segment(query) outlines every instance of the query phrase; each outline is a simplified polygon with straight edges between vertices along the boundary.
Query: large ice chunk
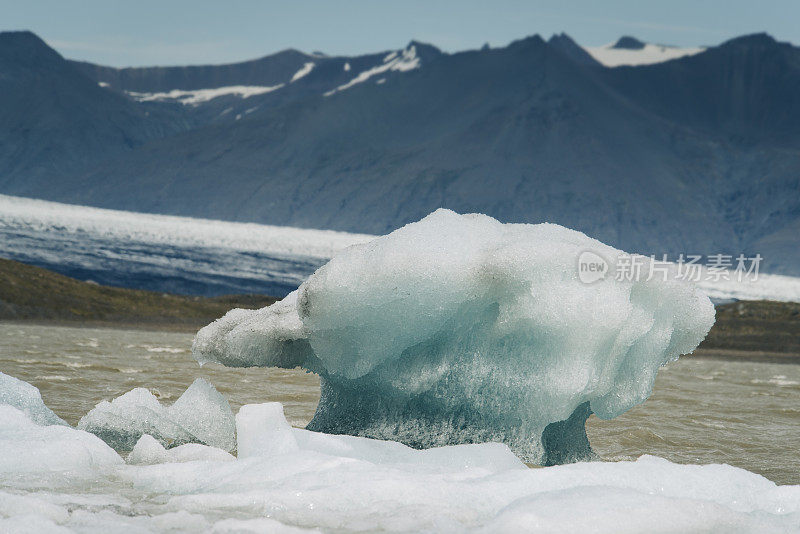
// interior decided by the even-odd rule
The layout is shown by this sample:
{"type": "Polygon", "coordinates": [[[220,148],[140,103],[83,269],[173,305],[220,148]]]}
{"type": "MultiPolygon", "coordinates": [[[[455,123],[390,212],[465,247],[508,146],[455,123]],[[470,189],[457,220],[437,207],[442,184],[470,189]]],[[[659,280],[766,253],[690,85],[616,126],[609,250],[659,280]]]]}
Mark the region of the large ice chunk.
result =
{"type": "Polygon", "coordinates": [[[395,440],[420,448],[452,444],[497,441],[506,443],[525,461],[547,464],[568,462],[592,456],[583,425],[592,412],[603,418],[613,418],[649,397],[659,366],[695,349],[715,321],[712,303],[700,290],[676,277],[671,265],[665,277],[606,276],[588,284],[580,280],[577,261],[586,251],[614,266],[625,254],[580,233],[553,224],[504,224],[484,215],[462,215],[440,209],[424,219],[369,242],[344,249],[282,302],[258,311],[235,310],[198,332],[193,349],[197,359],[235,366],[302,367],[321,376],[322,396],[309,430],[395,440]]]}
{"type": "Polygon", "coordinates": [[[235,448],[235,425],[233,413],[226,399],[211,384],[199,377],[172,406],[164,408],[149,390],[142,388],[136,388],[110,402],[104,401],[100,403],[79,421],[78,428],[95,434],[118,450],[131,450],[142,435],[148,434],[165,446],[177,446],[188,443],[199,443],[229,451],[235,448]]]}
{"type": "Polygon", "coordinates": [[[34,423],[41,425],[66,425],[66,423],[44,404],[38,388],[26,382],[0,372],[0,405],[10,405],[25,413],[34,423]]]}
{"type": "Polygon", "coordinates": [[[28,474],[42,475],[49,472],[71,471],[76,475],[82,472],[90,472],[97,468],[121,464],[122,460],[114,451],[94,435],[63,425],[43,426],[33,421],[27,413],[9,405],[0,405],[0,481],[8,477],[28,474]]]}
{"type": "Polygon", "coordinates": [[[227,400],[214,386],[202,378],[197,378],[176,401],[172,406],[166,409],[167,416],[192,435],[200,443],[232,452],[236,444],[235,439],[235,422],[233,413],[227,400]]]}

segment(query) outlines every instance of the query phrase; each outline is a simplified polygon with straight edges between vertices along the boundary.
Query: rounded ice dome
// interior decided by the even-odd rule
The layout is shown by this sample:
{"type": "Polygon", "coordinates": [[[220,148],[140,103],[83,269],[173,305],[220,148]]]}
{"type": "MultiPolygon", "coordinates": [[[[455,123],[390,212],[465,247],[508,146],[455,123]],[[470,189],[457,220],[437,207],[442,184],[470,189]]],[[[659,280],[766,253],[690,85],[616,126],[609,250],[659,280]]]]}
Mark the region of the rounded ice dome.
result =
{"type": "MultiPolygon", "coordinates": [[[[197,359],[238,366],[302,367],[321,376],[322,396],[309,430],[395,440],[420,448],[451,444],[496,441],[507,443],[524,461],[542,464],[563,463],[592,457],[583,426],[589,414],[611,419],[647,399],[660,366],[696,349],[714,322],[714,307],[704,293],[676,276],[671,265],[662,265],[665,276],[593,276],[590,282],[580,275],[579,259],[588,253],[612,266],[631,256],[575,231],[551,224],[503,224],[483,214],[462,215],[443,209],[394,232],[340,252],[283,301],[257,311],[235,310],[198,332],[193,349],[197,359]]],[[[652,260],[636,256],[647,268],[652,260]]]]}

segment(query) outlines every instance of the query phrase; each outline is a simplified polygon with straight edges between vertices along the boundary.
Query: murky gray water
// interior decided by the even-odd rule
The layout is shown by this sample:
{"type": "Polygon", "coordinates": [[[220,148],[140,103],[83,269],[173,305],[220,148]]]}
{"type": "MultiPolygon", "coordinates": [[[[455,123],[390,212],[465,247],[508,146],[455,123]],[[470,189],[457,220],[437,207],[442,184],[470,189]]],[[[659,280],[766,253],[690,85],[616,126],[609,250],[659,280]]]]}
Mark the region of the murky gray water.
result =
{"type": "MultiPolygon", "coordinates": [[[[781,484],[800,484],[800,365],[757,363],[683,358],[660,371],[653,395],[646,403],[609,422],[592,417],[587,427],[593,448],[606,460],[632,459],[643,454],[657,455],[678,463],[726,463],[757,472],[781,484]]],[[[228,398],[235,412],[241,404],[271,401],[282,401],[289,422],[302,427],[312,418],[319,396],[318,377],[298,371],[271,369],[230,369],[210,364],[200,368],[189,353],[193,334],[107,329],[95,329],[0,323],[0,371],[37,385],[47,405],[73,425],[100,400],[109,400],[136,387],[147,387],[166,404],[173,402],[197,376],[207,378],[228,398]]]]}

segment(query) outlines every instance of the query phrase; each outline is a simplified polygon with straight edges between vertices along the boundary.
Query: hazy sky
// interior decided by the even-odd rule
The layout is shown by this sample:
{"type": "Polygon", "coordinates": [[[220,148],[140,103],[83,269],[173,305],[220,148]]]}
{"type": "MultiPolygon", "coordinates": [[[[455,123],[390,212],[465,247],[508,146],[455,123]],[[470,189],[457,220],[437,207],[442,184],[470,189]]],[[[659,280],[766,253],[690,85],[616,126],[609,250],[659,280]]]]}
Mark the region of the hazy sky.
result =
{"type": "Polygon", "coordinates": [[[439,0],[390,2],[377,0],[234,0],[222,1],[146,0],[0,0],[0,28],[4,30],[30,29],[67,57],[116,66],[216,63],[256,58],[285,48],[349,55],[403,47],[411,39],[429,42],[449,52],[480,47],[485,41],[496,47],[536,32],[546,37],[564,31],[581,44],[592,46],[605,44],[626,33],[651,42],[689,46],[715,44],[741,34],[766,31],[778,39],[800,44],[800,0],[721,0],[611,1],[439,0]]]}

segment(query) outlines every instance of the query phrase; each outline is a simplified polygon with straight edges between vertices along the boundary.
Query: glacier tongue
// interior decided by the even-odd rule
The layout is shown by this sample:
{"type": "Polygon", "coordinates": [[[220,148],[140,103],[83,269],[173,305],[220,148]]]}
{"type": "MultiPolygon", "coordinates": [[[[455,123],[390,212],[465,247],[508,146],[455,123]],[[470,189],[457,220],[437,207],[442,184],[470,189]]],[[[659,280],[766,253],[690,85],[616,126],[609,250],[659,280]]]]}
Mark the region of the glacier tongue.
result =
{"type": "Polygon", "coordinates": [[[341,251],[282,302],[257,311],[235,310],[199,332],[192,351],[199,360],[238,366],[302,367],[321,376],[322,396],[309,430],[399,441],[418,448],[491,441],[507,443],[524,461],[542,464],[563,463],[592,457],[583,426],[590,413],[612,419],[649,397],[659,366],[695,349],[715,321],[712,303],[701,291],[674,276],[625,279],[608,276],[593,283],[582,283],[578,275],[578,257],[587,250],[614,265],[623,253],[579,233],[556,225],[503,224],[488,216],[439,210],[386,236],[341,251]]]}

